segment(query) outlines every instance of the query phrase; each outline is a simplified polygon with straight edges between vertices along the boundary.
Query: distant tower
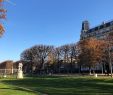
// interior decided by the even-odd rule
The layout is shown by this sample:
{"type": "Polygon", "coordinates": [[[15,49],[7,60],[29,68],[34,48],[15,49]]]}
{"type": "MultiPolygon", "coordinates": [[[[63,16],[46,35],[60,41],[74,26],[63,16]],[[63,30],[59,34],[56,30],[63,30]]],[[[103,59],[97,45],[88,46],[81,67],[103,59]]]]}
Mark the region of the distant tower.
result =
{"type": "Polygon", "coordinates": [[[87,21],[83,21],[82,24],[82,32],[87,32],[89,29],[89,22],[87,21]]]}
{"type": "Polygon", "coordinates": [[[89,24],[89,22],[87,21],[83,21],[82,24],[81,35],[81,39],[83,39],[84,33],[85,33],[90,29],[89,24]]]}

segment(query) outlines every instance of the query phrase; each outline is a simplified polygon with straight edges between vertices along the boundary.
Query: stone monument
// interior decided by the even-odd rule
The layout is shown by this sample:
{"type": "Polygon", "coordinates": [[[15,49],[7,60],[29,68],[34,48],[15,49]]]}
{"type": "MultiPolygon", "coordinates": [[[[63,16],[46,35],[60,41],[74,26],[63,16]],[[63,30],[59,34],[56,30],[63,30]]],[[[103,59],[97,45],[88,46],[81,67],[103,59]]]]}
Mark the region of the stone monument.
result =
{"type": "Polygon", "coordinates": [[[97,74],[93,74],[95,75],[93,76],[97,78],[97,74]]]}
{"type": "Polygon", "coordinates": [[[19,79],[23,79],[23,73],[22,69],[23,65],[22,63],[19,63],[18,67],[17,78],[19,79]]]}

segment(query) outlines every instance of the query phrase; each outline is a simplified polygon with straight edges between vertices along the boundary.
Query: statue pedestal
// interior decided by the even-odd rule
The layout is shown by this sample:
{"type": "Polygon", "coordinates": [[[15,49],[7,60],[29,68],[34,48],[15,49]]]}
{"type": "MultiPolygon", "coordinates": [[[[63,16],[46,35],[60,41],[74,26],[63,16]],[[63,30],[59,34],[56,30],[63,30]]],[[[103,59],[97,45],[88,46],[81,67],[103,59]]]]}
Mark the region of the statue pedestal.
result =
{"type": "Polygon", "coordinates": [[[22,68],[23,64],[21,63],[19,63],[17,75],[17,79],[23,79],[23,73],[22,68]]]}
{"type": "Polygon", "coordinates": [[[95,75],[93,76],[97,78],[97,74],[93,74],[95,75]]]}
{"type": "Polygon", "coordinates": [[[23,79],[23,71],[18,71],[17,75],[17,79],[23,79]]]}

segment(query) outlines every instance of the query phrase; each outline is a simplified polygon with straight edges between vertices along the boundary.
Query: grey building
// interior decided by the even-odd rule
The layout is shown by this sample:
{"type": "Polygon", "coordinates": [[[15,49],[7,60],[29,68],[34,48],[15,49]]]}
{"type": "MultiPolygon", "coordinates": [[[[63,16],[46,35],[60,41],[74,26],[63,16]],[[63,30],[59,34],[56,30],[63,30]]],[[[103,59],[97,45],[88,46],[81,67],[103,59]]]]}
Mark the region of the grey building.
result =
{"type": "Polygon", "coordinates": [[[113,32],[113,19],[112,21],[104,22],[101,24],[95,27],[91,28],[90,29],[90,25],[88,21],[83,21],[82,23],[82,27],[81,31],[80,40],[81,40],[91,37],[96,37],[98,39],[103,39],[111,32],[113,32]]]}
{"type": "MultiPolygon", "coordinates": [[[[82,23],[82,27],[81,31],[80,40],[82,40],[92,37],[94,37],[98,39],[105,39],[109,34],[109,33],[113,32],[113,20],[105,22],[102,23],[102,24],[95,26],[97,27],[90,28],[90,25],[88,21],[83,21],[82,23]]],[[[108,68],[107,66],[106,68],[104,63],[104,67],[103,66],[103,64],[97,64],[97,69],[99,70],[100,69],[101,71],[102,66],[104,69],[104,70],[108,68]]],[[[113,48],[112,46],[111,49],[113,48]]],[[[113,64],[112,67],[113,69],[113,64]]]]}

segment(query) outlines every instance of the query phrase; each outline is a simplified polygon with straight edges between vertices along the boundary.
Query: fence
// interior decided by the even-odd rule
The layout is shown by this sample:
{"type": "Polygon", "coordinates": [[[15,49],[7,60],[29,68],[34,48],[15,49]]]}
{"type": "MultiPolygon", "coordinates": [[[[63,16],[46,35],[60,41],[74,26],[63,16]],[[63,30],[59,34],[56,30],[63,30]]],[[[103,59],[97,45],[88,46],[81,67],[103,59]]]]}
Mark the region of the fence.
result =
{"type": "Polygon", "coordinates": [[[1,79],[3,77],[16,77],[17,75],[17,73],[18,69],[0,69],[0,75],[1,79]]]}

